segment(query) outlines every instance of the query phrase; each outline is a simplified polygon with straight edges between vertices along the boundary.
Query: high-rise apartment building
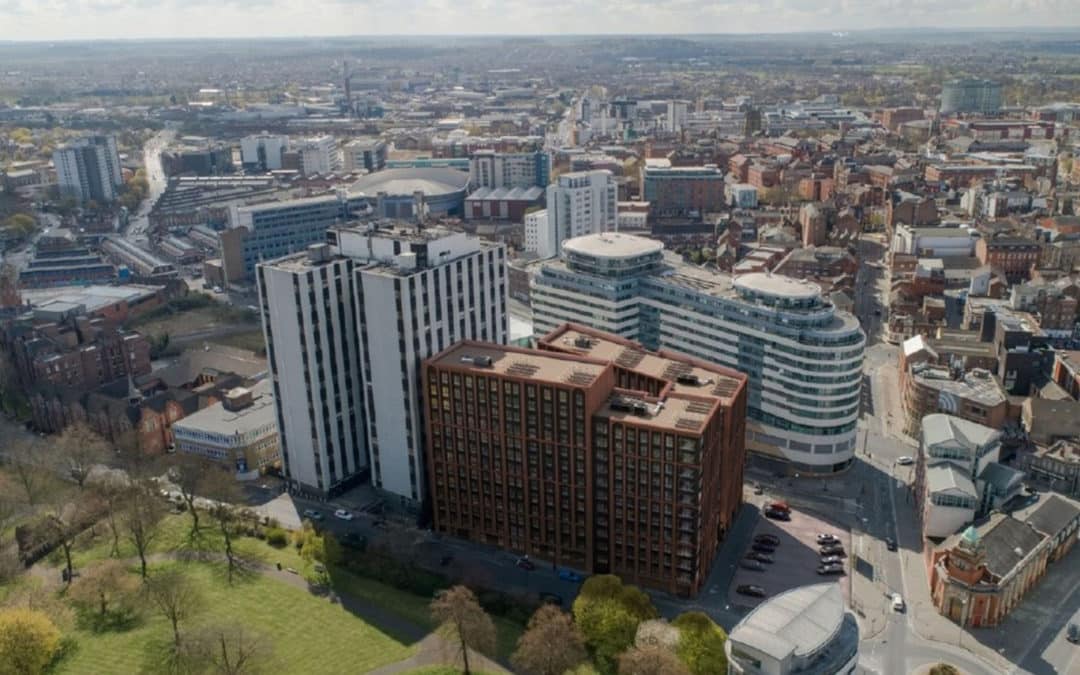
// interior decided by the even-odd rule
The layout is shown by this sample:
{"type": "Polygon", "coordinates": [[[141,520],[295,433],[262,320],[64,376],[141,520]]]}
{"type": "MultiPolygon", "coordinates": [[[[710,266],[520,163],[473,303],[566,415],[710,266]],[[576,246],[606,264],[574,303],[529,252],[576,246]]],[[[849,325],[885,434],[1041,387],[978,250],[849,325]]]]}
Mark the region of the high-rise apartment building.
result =
{"type": "Polygon", "coordinates": [[[547,218],[538,243],[538,251],[543,258],[558,255],[565,240],[582,235],[614,231],[617,227],[617,186],[613,174],[605,169],[562,174],[547,188],[547,218]]]}
{"type": "Polygon", "coordinates": [[[699,218],[708,212],[717,211],[724,207],[725,185],[723,172],[715,165],[692,167],[678,167],[655,165],[646,165],[642,171],[643,198],[650,204],[650,215],[654,218],[699,218]]]}
{"type": "Polygon", "coordinates": [[[563,259],[545,263],[533,278],[530,296],[538,335],[571,321],[610,331],[654,349],[667,348],[744,372],[749,376],[747,448],[786,461],[791,470],[803,473],[832,473],[848,467],[854,457],[865,338],[856,317],[833,306],[814,283],[766,273],[745,274],[734,278],[685,264],[676,257],[665,257],[660,241],[618,233],[605,233],[567,241],[563,248],[563,259]]]}
{"type": "Polygon", "coordinates": [[[78,139],[54,151],[53,157],[60,192],[81,202],[93,200],[102,203],[112,202],[117,198],[118,190],[124,183],[115,138],[111,136],[90,136],[78,139]]]}
{"type": "Polygon", "coordinates": [[[306,252],[259,265],[257,276],[269,361],[274,380],[285,475],[296,487],[320,494],[335,494],[370,473],[373,486],[415,507],[425,496],[419,367],[421,360],[464,338],[504,343],[507,339],[505,249],[445,228],[387,227],[365,226],[334,228],[327,233],[328,244],[314,245],[306,252]]]}
{"type": "Polygon", "coordinates": [[[1002,104],[1002,88],[1000,83],[988,80],[968,78],[949,81],[943,84],[940,109],[940,114],[966,113],[995,114],[999,112],[1002,104]]]}
{"type": "Polygon", "coordinates": [[[284,135],[263,134],[247,136],[241,139],[241,160],[244,169],[250,171],[264,171],[281,170],[283,166],[283,158],[285,153],[289,148],[289,137],[284,135]]]}
{"type": "Polygon", "coordinates": [[[614,573],[630,581],[685,596],[695,595],[707,577],[716,550],[732,524],[742,500],[745,431],[746,375],[676,353],[647,351],[637,343],[580,326],[567,325],[541,339],[538,351],[464,340],[425,361],[423,369],[429,479],[435,531],[514,550],[592,573],[614,573]]]}
{"type": "Polygon", "coordinates": [[[340,172],[342,168],[342,160],[336,139],[328,134],[318,137],[303,139],[296,144],[295,150],[298,154],[300,171],[304,175],[327,174],[340,172]]]}
{"type": "Polygon", "coordinates": [[[527,188],[535,186],[546,187],[550,181],[551,157],[546,151],[515,153],[502,153],[489,150],[482,150],[473,153],[469,160],[470,183],[473,189],[484,188],[527,188]]]}

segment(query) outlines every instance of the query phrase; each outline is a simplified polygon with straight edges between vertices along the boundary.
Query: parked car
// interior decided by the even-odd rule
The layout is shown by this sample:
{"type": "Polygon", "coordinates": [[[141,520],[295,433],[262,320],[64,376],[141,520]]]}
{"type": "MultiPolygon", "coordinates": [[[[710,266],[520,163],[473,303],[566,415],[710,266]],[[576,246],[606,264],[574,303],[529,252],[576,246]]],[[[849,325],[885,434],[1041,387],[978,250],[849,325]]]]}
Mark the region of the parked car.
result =
{"type": "Polygon", "coordinates": [[[844,558],[840,556],[822,556],[820,559],[820,564],[824,565],[837,564],[841,564],[844,562],[844,558]]]}
{"type": "Polygon", "coordinates": [[[766,508],[790,512],[790,506],[786,502],[782,501],[773,501],[768,504],[766,508]]]}
{"type": "Polygon", "coordinates": [[[766,553],[758,552],[752,552],[746,555],[747,559],[755,560],[762,563],[771,564],[774,562],[774,558],[766,553]]]}
{"type": "Polygon", "coordinates": [[[316,521],[321,521],[323,517],[322,513],[313,509],[305,509],[302,514],[305,518],[316,521]]]}
{"type": "Polygon", "coordinates": [[[906,608],[905,602],[902,597],[899,593],[894,593],[892,596],[892,609],[897,612],[904,612],[906,608]]]}
{"type": "Polygon", "coordinates": [[[342,545],[348,548],[360,551],[366,550],[367,538],[354,532],[347,532],[339,539],[342,545]]]}
{"type": "Polygon", "coordinates": [[[754,486],[753,494],[758,495],[762,495],[764,492],[764,488],[759,484],[758,484],[754,486]]]}
{"type": "Polygon", "coordinates": [[[766,517],[774,520],[791,521],[790,513],[787,511],[770,508],[765,511],[766,517]]]}
{"type": "Polygon", "coordinates": [[[440,559],[440,566],[447,567],[453,560],[453,554],[444,554],[440,559]]]}
{"type": "Polygon", "coordinates": [[[754,571],[764,571],[765,569],[764,565],[756,560],[743,558],[739,564],[742,568],[754,571]]]}
{"type": "Polygon", "coordinates": [[[768,544],[774,546],[779,546],[781,540],[776,535],[768,534],[759,534],[754,537],[754,543],[763,543],[768,544]]]}
{"type": "Polygon", "coordinates": [[[822,546],[819,550],[820,555],[825,556],[830,556],[837,555],[842,556],[846,554],[842,545],[834,544],[832,545],[822,546]]]}
{"type": "Polygon", "coordinates": [[[1080,643],[1080,623],[1073,622],[1068,624],[1067,633],[1067,639],[1071,642],[1076,643],[1080,643]]]}
{"type": "Polygon", "coordinates": [[[843,566],[838,564],[831,564],[829,565],[819,565],[816,570],[817,574],[822,575],[844,574],[843,566]]]}
{"type": "Polygon", "coordinates": [[[775,547],[771,545],[761,542],[752,544],[752,550],[758,552],[763,553],[767,553],[771,554],[775,551],[775,547]]]}
{"type": "Polygon", "coordinates": [[[515,565],[519,568],[527,571],[531,571],[535,569],[535,564],[526,556],[524,556],[519,558],[515,561],[515,565]]]}
{"type": "Polygon", "coordinates": [[[338,509],[334,511],[334,517],[342,520],[349,521],[353,520],[355,516],[350,512],[344,509],[338,509]]]}
{"type": "Polygon", "coordinates": [[[816,538],[818,544],[821,545],[839,544],[839,539],[835,536],[831,534],[825,533],[819,533],[816,538]]]}
{"type": "Polygon", "coordinates": [[[766,596],[764,588],[756,585],[741,585],[736,588],[736,593],[743,595],[762,598],[766,596]]]}
{"type": "Polygon", "coordinates": [[[540,592],[539,597],[542,603],[547,604],[551,604],[557,606],[563,606],[563,599],[560,595],[548,592],[540,592]]]}
{"type": "Polygon", "coordinates": [[[896,459],[896,463],[902,466],[907,466],[913,464],[915,460],[910,456],[902,456],[896,459]]]}
{"type": "Polygon", "coordinates": [[[896,551],[898,547],[897,548],[897,543],[895,539],[891,537],[886,537],[885,541],[887,550],[892,551],[896,551]]]}
{"type": "Polygon", "coordinates": [[[564,581],[576,582],[580,582],[584,579],[582,576],[571,570],[567,569],[561,569],[558,573],[559,578],[564,581]]]}

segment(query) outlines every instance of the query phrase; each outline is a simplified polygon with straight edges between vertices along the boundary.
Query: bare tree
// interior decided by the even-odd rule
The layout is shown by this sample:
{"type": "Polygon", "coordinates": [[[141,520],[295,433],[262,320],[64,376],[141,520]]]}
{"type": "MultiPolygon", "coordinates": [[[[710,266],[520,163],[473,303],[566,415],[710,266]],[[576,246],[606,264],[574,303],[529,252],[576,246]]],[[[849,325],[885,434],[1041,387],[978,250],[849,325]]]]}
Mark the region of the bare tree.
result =
{"type": "Polygon", "coordinates": [[[271,665],[270,655],[271,648],[268,642],[262,636],[239,624],[218,624],[203,628],[185,642],[185,650],[190,661],[200,668],[222,675],[253,675],[267,671],[271,665]]]}
{"type": "Polygon", "coordinates": [[[466,587],[458,585],[447,590],[433,600],[430,606],[433,618],[439,623],[439,631],[446,640],[457,649],[463,660],[463,670],[466,675],[471,673],[469,662],[469,649],[486,654],[494,649],[496,634],[494,623],[481,607],[472,591],[466,587]]]}
{"type": "Polygon", "coordinates": [[[181,626],[203,608],[204,598],[197,588],[180,570],[170,569],[149,578],[145,586],[148,600],[169,622],[172,628],[174,646],[178,651],[182,644],[181,626]]]}
{"type": "Polygon", "coordinates": [[[47,467],[49,461],[47,450],[35,440],[29,441],[25,440],[12,443],[8,454],[8,465],[15,480],[21,489],[23,496],[27,504],[32,507],[39,505],[49,491],[53,488],[56,481],[55,476],[50,473],[47,467]]]}
{"type": "Polygon", "coordinates": [[[136,600],[139,584],[136,578],[129,573],[122,562],[114,560],[106,560],[88,569],[72,584],[68,596],[75,604],[91,610],[101,622],[108,620],[110,613],[123,622],[136,611],[136,600]]]}
{"type": "Polygon", "coordinates": [[[114,470],[107,470],[94,475],[88,480],[87,485],[99,502],[103,510],[112,538],[112,546],[109,555],[116,558],[119,554],[119,544],[121,533],[119,518],[120,513],[123,509],[124,501],[132,487],[126,475],[120,471],[114,470]]]}
{"type": "Polygon", "coordinates": [[[195,506],[195,501],[204,487],[203,483],[209,472],[217,469],[214,463],[204,458],[186,453],[177,453],[169,467],[169,475],[172,481],[177,487],[192,519],[192,528],[189,536],[193,539],[199,535],[200,521],[199,513],[195,506]]]}
{"type": "Polygon", "coordinates": [[[204,496],[211,501],[210,515],[216,523],[223,538],[224,551],[227,561],[227,570],[228,582],[232,584],[234,571],[241,565],[233,545],[237,527],[243,519],[243,507],[235,505],[242,501],[244,496],[235,478],[223,468],[213,465],[202,477],[201,488],[204,496]]]}
{"type": "Polygon", "coordinates": [[[2,476],[0,476],[0,551],[4,550],[4,545],[3,534],[9,526],[16,522],[21,514],[22,510],[21,506],[12,494],[13,486],[9,486],[2,476]]]}
{"type": "Polygon", "coordinates": [[[141,577],[145,581],[148,575],[147,564],[147,557],[150,547],[160,532],[159,525],[165,514],[165,509],[161,500],[153,492],[151,486],[143,483],[138,483],[131,486],[123,496],[121,519],[122,526],[127,538],[135,548],[141,564],[141,577]]]}
{"type": "Polygon", "coordinates": [[[65,467],[67,474],[75,481],[79,488],[83,489],[95,466],[109,462],[114,454],[109,445],[99,434],[84,423],[78,422],[66,427],[54,440],[54,451],[61,466],[65,467]]]}
{"type": "Polygon", "coordinates": [[[94,517],[95,505],[83,496],[73,495],[67,490],[62,490],[55,495],[45,514],[45,529],[52,541],[61,548],[65,559],[65,579],[68,584],[72,582],[73,568],[72,553],[77,536],[84,531],[94,517]]]}
{"type": "Polygon", "coordinates": [[[646,646],[644,647],[632,647],[618,656],[618,675],[689,675],[689,671],[673,652],[659,646],[646,646]]]}
{"type": "Polygon", "coordinates": [[[553,605],[548,604],[539,608],[530,619],[527,629],[519,639],[517,648],[510,659],[515,668],[526,675],[560,675],[574,668],[586,660],[587,656],[583,635],[574,624],[571,616],[553,605]]]}

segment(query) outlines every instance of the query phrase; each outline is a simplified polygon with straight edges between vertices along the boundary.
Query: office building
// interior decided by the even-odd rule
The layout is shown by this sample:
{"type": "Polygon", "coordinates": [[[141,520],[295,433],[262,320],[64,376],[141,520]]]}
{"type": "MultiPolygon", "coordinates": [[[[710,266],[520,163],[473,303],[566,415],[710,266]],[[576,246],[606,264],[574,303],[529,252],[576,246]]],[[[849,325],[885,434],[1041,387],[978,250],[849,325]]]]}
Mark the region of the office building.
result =
{"type": "Polygon", "coordinates": [[[563,173],[547,189],[547,216],[545,229],[541,233],[538,248],[546,253],[545,257],[559,254],[563,242],[568,239],[589,234],[615,231],[617,226],[617,186],[613,173],[604,170],[563,173]]]}
{"type": "Polygon", "coordinates": [[[535,330],[541,334],[569,321],[586,324],[642,343],[649,349],[671,349],[744,372],[749,376],[748,427],[747,448],[786,462],[789,469],[803,473],[830,473],[847,468],[854,456],[865,338],[856,318],[832,305],[816,284],[767,273],[747,273],[734,278],[688,265],[675,256],[665,256],[661,242],[619,232],[581,237],[564,243],[562,259],[543,264],[534,276],[531,291],[535,330]]]}
{"type": "Polygon", "coordinates": [[[825,583],[800,587],[786,591],[764,601],[743,618],[730,632],[724,647],[728,659],[728,675],[849,675],[856,672],[860,639],[857,618],[846,609],[839,583],[825,583]]]}
{"type": "Polygon", "coordinates": [[[648,352],[638,343],[569,323],[539,340],[539,349],[518,348],[473,341],[461,341],[424,362],[424,405],[429,426],[427,449],[435,530],[524,553],[590,573],[611,573],[633,582],[683,596],[694,596],[705,582],[714,556],[742,503],[746,375],[673,352],[648,352]]]}
{"type": "Polygon", "coordinates": [[[241,157],[242,165],[245,171],[265,171],[282,170],[284,153],[289,150],[289,137],[284,135],[273,135],[265,134],[247,136],[241,139],[241,157]]]}
{"type": "Polygon", "coordinates": [[[551,156],[545,151],[515,153],[505,153],[488,150],[480,150],[473,153],[469,160],[469,173],[470,183],[473,189],[486,188],[515,188],[546,187],[550,181],[551,156]]]}
{"type": "Polygon", "coordinates": [[[351,141],[343,147],[343,167],[345,171],[354,172],[365,172],[370,173],[381,170],[386,167],[388,150],[385,142],[377,138],[364,138],[351,141]]]}
{"type": "Polygon", "coordinates": [[[95,201],[102,204],[112,202],[117,198],[119,189],[124,183],[115,138],[111,136],[90,136],[78,139],[54,151],[53,160],[57,175],[57,180],[61,194],[75,198],[79,202],[95,201]]]}
{"type": "Polygon", "coordinates": [[[674,100],[669,100],[667,104],[665,120],[665,130],[671,133],[680,133],[687,124],[689,105],[688,101],[674,100]]]}
{"type": "Polygon", "coordinates": [[[731,208],[742,209],[755,209],[758,205],[758,192],[757,188],[751,185],[743,183],[732,183],[725,186],[726,201],[731,208]]]}
{"type": "Polygon", "coordinates": [[[647,164],[643,169],[643,199],[650,204],[650,213],[653,218],[701,218],[705,213],[718,211],[725,206],[725,188],[723,172],[715,165],[695,167],[678,167],[647,164]]]}
{"type": "Polygon", "coordinates": [[[981,79],[958,79],[943,83],[940,110],[941,115],[957,113],[975,113],[989,115],[998,113],[1002,105],[1002,88],[1000,83],[981,79]]]}
{"type": "Polygon", "coordinates": [[[293,149],[298,153],[300,173],[307,176],[318,174],[330,174],[340,172],[342,168],[341,155],[335,137],[324,135],[316,138],[301,139],[293,149]]]}
{"type": "Polygon", "coordinates": [[[420,361],[464,338],[504,343],[507,339],[505,249],[451,230],[400,225],[378,228],[373,225],[335,228],[327,233],[329,244],[314,245],[305,252],[259,265],[257,275],[265,334],[278,409],[284,473],[292,485],[310,493],[333,495],[370,474],[373,486],[410,507],[418,507],[425,494],[423,457],[424,437],[419,386],[420,361]]]}
{"type": "Polygon", "coordinates": [[[524,219],[524,248],[527,253],[533,254],[541,258],[547,258],[555,255],[554,251],[548,249],[547,245],[549,241],[547,237],[547,212],[545,208],[525,214],[524,219]]]}
{"type": "Polygon", "coordinates": [[[280,463],[280,451],[271,380],[261,380],[250,388],[238,387],[226,391],[222,400],[177,421],[171,426],[177,451],[207,458],[226,466],[241,479],[255,479],[264,470],[280,463]]]}

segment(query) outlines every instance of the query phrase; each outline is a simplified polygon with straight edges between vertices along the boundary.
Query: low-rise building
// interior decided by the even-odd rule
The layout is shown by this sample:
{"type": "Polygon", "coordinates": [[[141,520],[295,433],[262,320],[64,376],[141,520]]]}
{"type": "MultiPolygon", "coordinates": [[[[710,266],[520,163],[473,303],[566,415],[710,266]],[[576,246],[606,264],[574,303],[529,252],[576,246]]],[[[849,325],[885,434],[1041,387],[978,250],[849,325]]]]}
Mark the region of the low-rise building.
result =
{"type": "Polygon", "coordinates": [[[1010,283],[1016,283],[1030,278],[1032,268],[1038,265],[1041,255],[1041,244],[1026,238],[1010,236],[1000,233],[990,238],[981,238],[976,242],[975,253],[981,263],[1003,273],[1010,283]]]}
{"type": "Polygon", "coordinates": [[[280,449],[271,381],[267,379],[259,382],[250,388],[237,387],[226,392],[222,400],[192,414],[173,424],[173,434],[177,451],[201,456],[226,465],[235,471],[238,478],[248,479],[257,477],[261,471],[280,462],[280,449]]]}
{"type": "Polygon", "coordinates": [[[946,366],[916,359],[902,367],[900,373],[900,384],[902,401],[905,417],[905,433],[914,437],[919,435],[923,417],[935,413],[945,413],[997,429],[1003,428],[1007,422],[1013,421],[1010,415],[1008,396],[1001,384],[990,372],[980,369],[974,369],[969,372],[959,373],[946,366]]]}
{"type": "Polygon", "coordinates": [[[1080,444],[1074,439],[1062,439],[1049,444],[1035,444],[1031,450],[1018,453],[1018,464],[1032,479],[1040,481],[1050,489],[1075,498],[1080,496],[1080,444]]]}
{"type": "Polygon", "coordinates": [[[823,583],[795,588],[765,600],[740,621],[729,633],[725,646],[729,674],[767,675],[849,675],[857,670],[859,643],[859,628],[854,614],[846,609],[839,583],[823,583]]]}

